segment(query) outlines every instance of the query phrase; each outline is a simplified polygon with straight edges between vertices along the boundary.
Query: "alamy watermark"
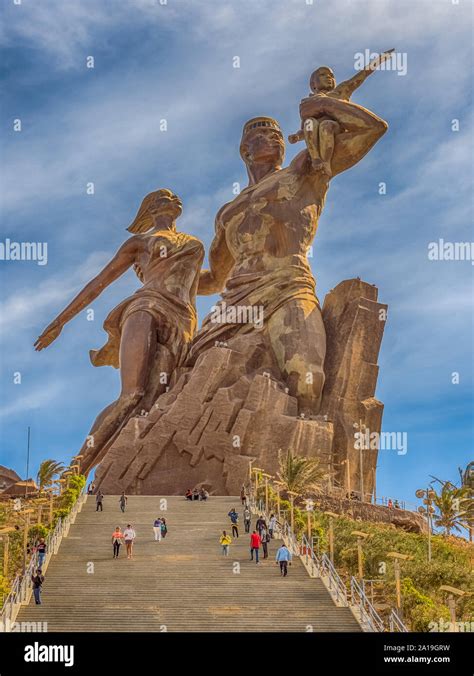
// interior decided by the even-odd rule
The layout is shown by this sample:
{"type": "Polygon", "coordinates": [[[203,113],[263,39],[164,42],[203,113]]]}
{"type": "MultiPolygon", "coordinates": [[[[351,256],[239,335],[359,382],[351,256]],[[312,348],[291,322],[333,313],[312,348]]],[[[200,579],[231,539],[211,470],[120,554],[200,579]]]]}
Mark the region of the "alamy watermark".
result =
{"type": "Polygon", "coordinates": [[[428,259],[434,261],[461,261],[470,260],[472,265],[474,265],[474,242],[450,242],[441,238],[436,242],[430,242],[428,245],[428,259]]]}
{"type": "Polygon", "coordinates": [[[252,324],[259,330],[263,328],[264,318],[264,311],[263,306],[241,305],[228,305],[225,301],[211,308],[211,316],[210,320],[212,323],[233,324],[252,324]]]}
{"type": "Polygon", "coordinates": [[[38,265],[46,265],[48,261],[48,246],[46,242],[16,242],[6,238],[4,242],[0,240],[0,260],[7,261],[36,261],[38,265]]]}
{"type": "Polygon", "coordinates": [[[354,54],[354,69],[359,71],[364,70],[396,71],[398,76],[403,76],[407,74],[407,52],[393,52],[388,59],[379,64],[374,67],[369,65],[374,63],[382,54],[377,52],[372,52],[368,49],[365,49],[364,52],[358,52],[354,54]]]}
{"type": "Polygon", "coordinates": [[[372,432],[367,428],[363,428],[362,431],[356,431],[354,434],[354,450],[396,450],[398,455],[406,455],[408,448],[407,432],[372,432]]]}
{"type": "Polygon", "coordinates": [[[40,632],[44,633],[48,631],[48,622],[30,621],[20,621],[22,622],[12,621],[8,617],[5,622],[0,621],[0,633],[29,633],[33,632],[35,633],[40,632]]]}

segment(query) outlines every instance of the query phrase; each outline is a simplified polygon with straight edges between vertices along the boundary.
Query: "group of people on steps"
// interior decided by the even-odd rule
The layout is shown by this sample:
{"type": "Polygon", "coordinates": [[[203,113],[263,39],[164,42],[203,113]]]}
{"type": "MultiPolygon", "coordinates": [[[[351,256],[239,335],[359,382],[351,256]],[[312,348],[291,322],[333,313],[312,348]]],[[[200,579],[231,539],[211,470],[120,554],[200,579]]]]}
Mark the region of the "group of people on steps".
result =
{"type": "MultiPolygon", "coordinates": [[[[250,535],[250,561],[254,560],[258,566],[259,562],[260,546],[263,552],[263,559],[268,559],[268,546],[271,540],[273,539],[277,524],[277,520],[275,515],[271,514],[267,525],[265,518],[263,514],[259,515],[256,521],[254,530],[250,534],[251,522],[251,513],[244,486],[242,488],[240,496],[243,509],[243,517],[245,532],[250,535]]],[[[229,548],[232,543],[232,538],[239,538],[239,514],[233,506],[228,513],[232,535],[229,535],[226,530],[223,531],[219,541],[222,548],[222,552],[223,556],[228,556],[229,552],[229,548]]],[[[277,550],[275,559],[276,563],[280,565],[280,573],[282,577],[286,577],[288,573],[288,565],[291,565],[292,555],[284,543],[277,550]]]]}

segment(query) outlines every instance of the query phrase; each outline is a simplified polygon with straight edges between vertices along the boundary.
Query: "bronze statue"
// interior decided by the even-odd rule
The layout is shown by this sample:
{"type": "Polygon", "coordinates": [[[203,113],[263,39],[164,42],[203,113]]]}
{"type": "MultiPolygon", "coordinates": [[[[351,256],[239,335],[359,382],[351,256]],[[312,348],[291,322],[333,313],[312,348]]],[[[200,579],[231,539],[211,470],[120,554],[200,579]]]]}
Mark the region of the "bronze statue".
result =
{"type": "MultiPolygon", "coordinates": [[[[313,416],[319,412],[324,381],[323,367],[326,349],[326,338],[319,302],[315,294],[315,281],[307,260],[307,251],[314,237],[329,185],[329,175],[314,168],[308,149],[300,152],[286,168],[282,168],[284,156],[284,138],[278,123],[268,116],[250,119],[244,126],[240,151],[248,170],[249,184],[233,201],[224,205],[216,215],[215,234],[209,253],[210,269],[200,272],[198,294],[222,293],[221,305],[225,303],[226,307],[261,307],[264,319],[263,331],[291,395],[297,397],[300,413],[313,416]]],[[[387,123],[370,111],[354,103],[327,96],[315,96],[302,100],[300,110],[302,119],[327,117],[336,122],[344,132],[335,136],[331,164],[331,176],[335,176],[358,163],[388,129],[387,123]]],[[[192,364],[203,351],[214,345],[224,343],[235,336],[255,331],[256,327],[250,322],[217,322],[208,314],[193,342],[187,364],[192,364]]]]}
{"type": "MultiPolygon", "coordinates": [[[[291,144],[305,139],[312,161],[313,169],[324,171],[328,176],[332,176],[331,161],[334,150],[335,136],[346,131],[335,119],[323,115],[319,118],[313,117],[302,118],[301,129],[295,134],[288,135],[288,140],[291,144]]],[[[353,93],[377,67],[390,57],[394,50],[390,49],[382,54],[351,78],[337,85],[332,69],[326,66],[320,67],[313,72],[310,78],[311,96],[327,96],[349,102],[353,93]]]]}
{"type": "Polygon", "coordinates": [[[171,372],[184,362],[197,325],[195,299],[204,252],[203,244],[196,237],[176,231],[176,220],[182,213],[182,201],[169,190],[163,189],[148,194],[144,199],[135,219],[128,230],[134,234],[124,243],[110,262],[73,300],[44,331],[35,343],[35,350],[42,350],[58,337],[64,325],[99,296],[103,290],[132,266],[143,285],[137,292],[120,303],[105,319],[104,328],[108,334],[108,341],[101,349],[90,351],[93,366],[110,365],[120,369],[122,386],[119,398],[102,411],[95,421],[88,439],[81,449],[81,471],[86,472],[101,459],[112,441],[128,419],[141,411],[148,411],[158,396],[166,390],[171,372]]]}

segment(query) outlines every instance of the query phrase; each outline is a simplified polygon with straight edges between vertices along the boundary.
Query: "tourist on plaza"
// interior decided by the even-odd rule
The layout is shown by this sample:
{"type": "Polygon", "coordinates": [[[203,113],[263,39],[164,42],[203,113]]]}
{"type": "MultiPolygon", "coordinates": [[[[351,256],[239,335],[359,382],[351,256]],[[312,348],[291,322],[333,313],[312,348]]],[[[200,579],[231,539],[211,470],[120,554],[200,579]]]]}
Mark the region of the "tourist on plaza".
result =
{"type": "Polygon", "coordinates": [[[277,520],[274,514],[272,513],[270,517],[268,527],[268,531],[271,539],[274,537],[274,532],[276,529],[277,520]]]}
{"type": "Polygon", "coordinates": [[[387,507],[388,505],[388,508],[392,508],[393,506],[392,500],[390,498],[388,501],[387,507]]]}
{"type": "Polygon", "coordinates": [[[91,482],[88,487],[87,491],[88,495],[94,494],[93,493],[95,486],[93,482],[91,482]]]}
{"type": "Polygon", "coordinates": [[[168,531],[168,530],[165,518],[164,517],[160,520],[162,521],[161,526],[161,535],[163,539],[165,538],[168,531]]]}
{"type": "Polygon", "coordinates": [[[228,556],[229,549],[229,545],[230,545],[232,541],[231,536],[227,535],[226,531],[223,531],[222,535],[220,538],[220,543],[222,547],[222,553],[224,556],[228,556]]]}
{"type": "Polygon", "coordinates": [[[208,499],[209,495],[209,494],[205,488],[203,486],[200,491],[199,496],[201,501],[205,501],[208,499]]]}
{"type": "Polygon", "coordinates": [[[250,559],[253,560],[255,552],[255,559],[257,565],[259,562],[259,550],[261,542],[260,535],[254,530],[250,537],[250,559]]]}
{"type": "Polygon", "coordinates": [[[121,546],[124,536],[119,526],[116,527],[112,535],[113,553],[113,558],[115,559],[119,557],[120,546],[121,546]]]}
{"type": "Polygon", "coordinates": [[[33,592],[36,604],[39,605],[41,604],[41,597],[42,585],[44,581],[44,577],[42,574],[41,568],[37,568],[36,574],[31,577],[32,584],[33,588],[33,592]]]}
{"type": "Polygon", "coordinates": [[[155,538],[155,541],[161,542],[162,536],[162,519],[161,517],[157,517],[154,522],[153,527],[154,534],[155,538]]]}
{"type": "Polygon", "coordinates": [[[283,543],[277,551],[276,556],[276,564],[280,566],[280,573],[283,577],[287,576],[288,572],[287,568],[289,563],[291,566],[292,555],[288,548],[283,543]]]}
{"type": "Polygon", "coordinates": [[[103,500],[104,496],[100,489],[96,496],[96,511],[103,511],[103,500]]]}
{"type": "Polygon", "coordinates": [[[36,547],[36,551],[38,555],[37,567],[42,568],[47,551],[47,546],[44,538],[40,538],[38,543],[36,547]]]}
{"type": "Polygon", "coordinates": [[[125,529],[123,534],[127,552],[127,558],[132,560],[133,552],[133,547],[134,541],[136,537],[136,533],[130,524],[128,524],[126,529],[125,529]]]}
{"type": "Polygon", "coordinates": [[[245,530],[246,533],[250,533],[251,519],[251,514],[250,509],[246,506],[243,513],[244,522],[245,530]]]}
{"type": "Polygon", "coordinates": [[[239,537],[238,528],[238,514],[235,509],[236,508],[232,508],[228,515],[230,517],[232,528],[232,536],[237,538],[239,537]]]}
{"type": "Polygon", "coordinates": [[[240,497],[242,505],[245,505],[246,503],[246,496],[245,487],[243,484],[240,493],[240,497]]]}
{"type": "Polygon", "coordinates": [[[125,512],[125,508],[128,500],[128,498],[126,497],[124,492],[122,492],[121,497],[120,495],[119,502],[120,508],[123,513],[125,512]]]}
{"type": "Polygon", "coordinates": [[[400,505],[397,499],[395,499],[394,504],[394,508],[399,509],[400,509],[400,505]]]}
{"type": "Polygon", "coordinates": [[[199,495],[199,491],[196,487],[194,490],[193,488],[193,500],[199,500],[200,494],[199,495]]]}
{"type": "Polygon", "coordinates": [[[192,501],[193,499],[193,494],[190,488],[188,488],[185,494],[186,499],[192,501]]]}
{"type": "Polygon", "coordinates": [[[263,528],[261,532],[260,531],[260,536],[263,552],[263,558],[266,559],[268,558],[268,544],[270,541],[270,536],[266,528],[263,528]]]}
{"type": "Polygon", "coordinates": [[[267,529],[267,525],[265,519],[263,515],[260,515],[256,522],[256,528],[259,533],[259,535],[263,528],[267,529]]]}

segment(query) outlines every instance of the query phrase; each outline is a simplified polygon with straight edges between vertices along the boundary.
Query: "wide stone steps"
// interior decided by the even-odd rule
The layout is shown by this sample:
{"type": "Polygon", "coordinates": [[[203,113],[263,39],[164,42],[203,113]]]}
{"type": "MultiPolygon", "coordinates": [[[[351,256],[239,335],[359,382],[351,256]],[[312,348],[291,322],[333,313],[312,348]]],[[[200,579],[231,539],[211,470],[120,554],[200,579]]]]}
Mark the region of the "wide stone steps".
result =
{"type": "Polygon", "coordinates": [[[36,606],[33,600],[20,611],[17,621],[46,622],[48,631],[303,631],[361,631],[349,608],[336,608],[322,581],[309,578],[299,559],[294,559],[287,578],[281,578],[274,560],[280,540],[273,540],[269,545],[269,558],[258,565],[249,560],[249,537],[240,523],[240,537],[233,539],[228,558],[222,556],[219,540],[222,530],[231,531],[227,514],[233,505],[242,514],[238,497],[211,497],[208,502],[190,502],[175,496],[166,498],[166,511],[160,511],[160,499],[155,496],[130,496],[125,515],[120,512],[117,496],[105,496],[103,512],[95,512],[95,498],[90,496],[47,569],[41,606],[36,606]],[[124,545],[117,561],[112,558],[111,536],[116,524],[124,529],[129,522],[137,533],[133,560],[127,560],[124,545]],[[170,531],[164,540],[155,543],[152,527],[157,515],[165,516],[170,531]]]}

